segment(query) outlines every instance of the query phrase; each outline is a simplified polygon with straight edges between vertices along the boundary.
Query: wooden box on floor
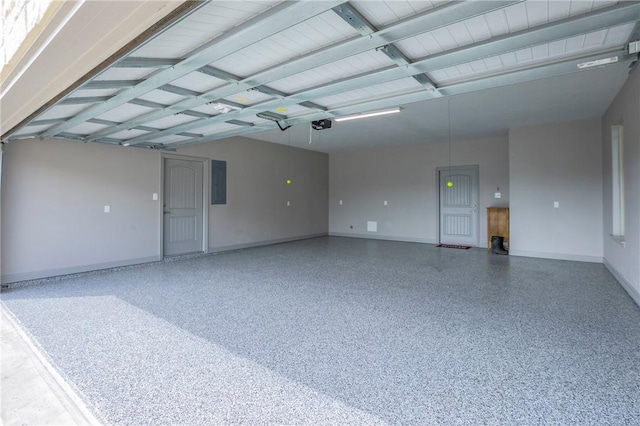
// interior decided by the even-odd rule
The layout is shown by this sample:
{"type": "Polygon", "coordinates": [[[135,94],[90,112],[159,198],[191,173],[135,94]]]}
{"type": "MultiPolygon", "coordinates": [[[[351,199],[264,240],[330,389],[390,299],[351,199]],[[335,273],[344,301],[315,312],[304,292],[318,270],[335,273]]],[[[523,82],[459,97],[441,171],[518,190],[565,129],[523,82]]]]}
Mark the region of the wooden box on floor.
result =
{"type": "Polygon", "coordinates": [[[491,237],[495,235],[504,237],[504,242],[505,248],[508,248],[509,242],[509,208],[505,207],[489,207],[487,210],[487,248],[491,250],[491,237]]]}

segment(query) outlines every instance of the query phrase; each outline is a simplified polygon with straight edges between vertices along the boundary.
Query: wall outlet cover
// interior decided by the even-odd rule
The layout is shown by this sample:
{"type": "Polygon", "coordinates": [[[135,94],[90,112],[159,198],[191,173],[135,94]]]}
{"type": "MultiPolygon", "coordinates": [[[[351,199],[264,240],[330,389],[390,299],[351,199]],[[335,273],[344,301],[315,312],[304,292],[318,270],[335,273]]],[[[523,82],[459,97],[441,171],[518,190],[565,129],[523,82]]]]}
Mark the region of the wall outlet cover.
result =
{"type": "Polygon", "coordinates": [[[501,197],[501,192],[495,192],[494,194],[494,198],[496,199],[500,199],[501,197]]]}
{"type": "Polygon", "coordinates": [[[377,232],[377,221],[367,221],[367,231],[370,232],[377,232]]]}

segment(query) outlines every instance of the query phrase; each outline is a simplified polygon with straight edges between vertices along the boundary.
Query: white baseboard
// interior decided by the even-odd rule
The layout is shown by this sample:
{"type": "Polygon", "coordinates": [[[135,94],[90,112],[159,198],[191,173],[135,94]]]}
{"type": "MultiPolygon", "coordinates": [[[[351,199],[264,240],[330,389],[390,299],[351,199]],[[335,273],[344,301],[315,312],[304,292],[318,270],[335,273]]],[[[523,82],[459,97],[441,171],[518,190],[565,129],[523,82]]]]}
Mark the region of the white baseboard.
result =
{"type": "Polygon", "coordinates": [[[209,247],[209,253],[216,253],[250,248],[290,242],[314,238],[323,237],[329,235],[326,233],[320,233],[316,234],[311,234],[293,237],[279,239],[258,241],[249,243],[230,245],[215,247],[209,247]]]}
{"type": "MultiPolygon", "coordinates": [[[[160,256],[153,256],[151,257],[139,258],[119,261],[77,266],[73,267],[44,270],[14,274],[7,274],[0,277],[1,284],[7,284],[55,277],[80,273],[90,272],[139,264],[155,262],[163,260],[160,256]]],[[[208,253],[214,253],[275,244],[326,236],[329,235],[326,233],[315,234],[286,238],[263,241],[219,247],[210,248],[208,253]]]]}
{"type": "Polygon", "coordinates": [[[575,255],[567,254],[563,254],[543,252],[538,252],[518,250],[510,250],[508,254],[514,256],[529,257],[551,259],[560,260],[564,260],[584,262],[595,263],[603,263],[603,257],[595,256],[575,255]]]}
{"type": "Polygon", "coordinates": [[[51,269],[22,273],[1,275],[0,280],[1,284],[6,284],[60,276],[114,268],[152,262],[160,261],[162,259],[158,256],[147,257],[125,260],[86,265],[74,266],[74,267],[51,269]]]}
{"type": "Polygon", "coordinates": [[[606,259],[604,259],[604,265],[607,269],[614,277],[627,292],[636,303],[640,307],[640,292],[633,287],[633,285],[620,274],[618,272],[612,265],[608,263],[606,259]]]}
{"type": "Polygon", "coordinates": [[[429,244],[438,244],[437,240],[434,239],[418,238],[398,237],[394,236],[387,236],[372,234],[343,233],[335,232],[330,232],[329,235],[332,236],[354,238],[373,239],[378,240],[382,240],[404,242],[420,243],[429,244]]]}

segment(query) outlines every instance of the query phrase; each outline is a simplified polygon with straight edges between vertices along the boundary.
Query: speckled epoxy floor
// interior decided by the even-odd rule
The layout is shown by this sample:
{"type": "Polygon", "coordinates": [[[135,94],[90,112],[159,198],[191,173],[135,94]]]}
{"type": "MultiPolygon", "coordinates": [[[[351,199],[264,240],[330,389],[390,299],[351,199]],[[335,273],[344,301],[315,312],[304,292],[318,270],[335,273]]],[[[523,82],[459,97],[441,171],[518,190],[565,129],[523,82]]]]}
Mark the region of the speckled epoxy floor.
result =
{"type": "Polygon", "coordinates": [[[442,249],[429,245],[329,237],[82,276],[47,283],[19,286],[2,293],[2,300],[104,422],[114,424],[579,424],[640,424],[640,310],[602,265],[490,255],[484,250],[442,249]]]}

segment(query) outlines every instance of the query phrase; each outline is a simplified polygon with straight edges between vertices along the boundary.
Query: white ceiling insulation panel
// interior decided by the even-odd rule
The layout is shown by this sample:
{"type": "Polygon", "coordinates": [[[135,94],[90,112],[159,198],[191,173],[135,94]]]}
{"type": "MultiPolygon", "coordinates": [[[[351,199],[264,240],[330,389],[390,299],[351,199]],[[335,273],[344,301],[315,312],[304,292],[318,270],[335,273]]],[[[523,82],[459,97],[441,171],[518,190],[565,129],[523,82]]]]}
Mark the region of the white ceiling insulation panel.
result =
{"type": "Polygon", "coordinates": [[[275,108],[268,110],[274,113],[281,114],[290,117],[298,116],[315,112],[319,110],[305,107],[300,105],[295,104],[293,105],[289,105],[285,107],[275,108]]]}
{"type": "Polygon", "coordinates": [[[164,129],[186,123],[198,121],[198,118],[184,114],[175,114],[170,116],[144,124],[147,126],[154,127],[160,129],[164,129]]]}
{"type": "Polygon", "coordinates": [[[201,8],[198,12],[187,17],[172,28],[154,39],[152,43],[148,43],[135,51],[132,56],[150,58],[180,58],[205,43],[222,35],[228,31],[268,9],[278,2],[272,1],[242,1],[213,1],[201,8]]]}
{"type": "Polygon", "coordinates": [[[38,133],[46,130],[50,128],[56,124],[47,124],[49,125],[28,126],[24,127],[17,132],[16,133],[17,136],[29,135],[34,133],[38,133]]]}
{"type": "Polygon", "coordinates": [[[351,105],[360,102],[367,102],[371,100],[378,99],[394,95],[402,94],[424,89],[414,78],[406,78],[355,90],[319,99],[314,102],[331,109],[351,105]]]}
{"type": "Polygon", "coordinates": [[[413,15],[419,13],[429,10],[437,6],[447,3],[447,1],[408,1],[400,0],[388,2],[365,0],[356,0],[351,2],[360,13],[372,24],[379,29],[392,23],[413,15]]]}
{"type": "Polygon", "coordinates": [[[567,55],[581,55],[590,52],[599,52],[614,48],[625,42],[633,31],[634,25],[625,25],[609,30],[603,30],[558,41],[515,51],[487,58],[467,64],[463,64],[435,71],[430,74],[438,83],[449,84],[457,80],[466,80],[470,78],[475,78],[487,72],[505,71],[545,63],[555,58],[567,55]],[[608,37],[612,32],[616,36],[608,37]]]}
{"type": "Polygon", "coordinates": [[[208,104],[204,104],[190,109],[192,111],[200,112],[206,114],[208,114],[212,116],[217,114],[218,112],[213,106],[208,104]]]}
{"type": "Polygon", "coordinates": [[[117,67],[104,70],[94,81],[124,80],[138,80],[150,77],[154,73],[158,71],[156,68],[122,68],[117,67]]]}
{"type": "Polygon", "coordinates": [[[358,34],[351,26],[330,10],[318,16],[287,29],[215,62],[211,66],[245,77],[257,72],[340,41],[358,34]]]}
{"type": "Polygon", "coordinates": [[[106,112],[96,118],[106,120],[120,122],[132,119],[141,115],[154,111],[154,109],[149,108],[131,104],[125,104],[106,112]]]}
{"type": "Polygon", "coordinates": [[[357,75],[363,73],[394,65],[394,62],[385,55],[375,51],[368,51],[344,59],[327,64],[293,76],[270,83],[270,87],[274,88],[289,94],[296,93],[303,90],[357,75]]]}
{"type": "Polygon", "coordinates": [[[106,125],[86,122],[81,124],[70,129],[69,132],[74,134],[85,135],[89,135],[107,128],[110,126],[106,125]]]}
{"type": "Polygon", "coordinates": [[[172,80],[170,84],[176,86],[198,92],[204,93],[227,84],[230,84],[225,81],[197,71],[188,74],[177,79],[172,80]]]}
{"type": "Polygon", "coordinates": [[[139,97],[141,99],[149,101],[166,105],[171,105],[180,102],[188,97],[184,96],[162,90],[154,90],[139,97]]]}
{"type": "Polygon", "coordinates": [[[619,68],[636,58],[623,54],[629,36],[640,21],[640,2],[628,2],[579,0],[483,1],[449,2],[430,0],[354,0],[343,4],[327,1],[212,1],[184,10],[185,16],[112,64],[104,63],[105,71],[85,81],[78,81],[75,93],[60,93],[53,108],[43,107],[30,117],[37,125],[20,124],[3,141],[37,132],[39,137],[78,136],[89,142],[108,142],[115,137],[127,138],[132,144],[167,143],[189,144],[205,140],[196,135],[211,131],[209,140],[232,134],[249,134],[265,128],[275,128],[273,123],[256,117],[256,112],[268,111],[287,116],[287,124],[297,124],[341,114],[369,111],[376,106],[425,102],[455,94],[467,95],[492,87],[549,80],[570,72],[581,73],[575,63],[617,54],[619,68]],[[242,106],[226,117],[212,104],[221,100],[242,106]],[[95,98],[93,103],[72,105],[75,98],[95,98]],[[145,128],[161,130],[159,142],[153,138],[158,132],[145,133],[145,128]],[[95,119],[109,120],[113,125],[94,125],[95,119]],[[65,118],[45,125],[36,120],[65,118]],[[435,87],[421,74],[427,72],[435,87]],[[544,31],[528,31],[544,25],[544,31]],[[571,18],[581,16],[579,25],[571,18]]]}
{"type": "Polygon", "coordinates": [[[228,131],[238,129],[238,126],[224,122],[217,122],[217,123],[205,125],[193,129],[188,132],[193,133],[206,135],[214,133],[219,133],[228,131]]]}
{"type": "Polygon", "coordinates": [[[93,89],[77,90],[71,93],[68,97],[71,98],[85,97],[102,96],[112,96],[118,93],[121,89],[117,88],[115,89],[93,89]]]}
{"type": "Polygon", "coordinates": [[[42,120],[58,118],[64,118],[71,117],[75,115],[80,113],[91,106],[91,104],[83,104],[79,105],[57,105],[45,112],[40,116],[39,115],[38,120],[42,120]]]}
{"type": "Polygon", "coordinates": [[[150,133],[147,131],[135,129],[129,129],[119,132],[115,133],[109,136],[112,138],[123,140],[127,140],[136,137],[148,134],[150,133]]]}
{"type": "Polygon", "coordinates": [[[273,98],[273,96],[262,93],[256,90],[252,90],[248,91],[244,91],[234,95],[226,97],[224,99],[247,106],[253,105],[269,100],[273,98]]]}

